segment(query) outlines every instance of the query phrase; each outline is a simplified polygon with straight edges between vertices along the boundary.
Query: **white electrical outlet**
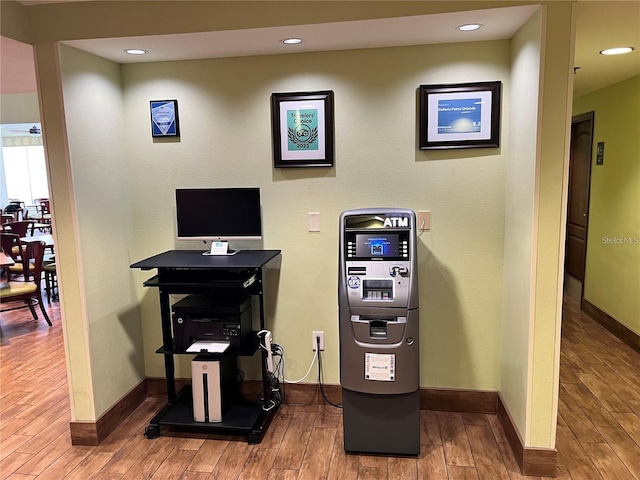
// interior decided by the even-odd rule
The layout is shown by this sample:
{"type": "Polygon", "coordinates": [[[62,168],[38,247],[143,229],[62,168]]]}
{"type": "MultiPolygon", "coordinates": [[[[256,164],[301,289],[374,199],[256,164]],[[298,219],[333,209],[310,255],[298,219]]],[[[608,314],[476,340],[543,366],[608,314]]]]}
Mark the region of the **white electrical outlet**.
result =
{"type": "Polygon", "coordinates": [[[319,349],[320,351],[324,351],[324,332],[322,331],[313,331],[312,334],[312,350],[315,351],[319,343],[319,349]]]}

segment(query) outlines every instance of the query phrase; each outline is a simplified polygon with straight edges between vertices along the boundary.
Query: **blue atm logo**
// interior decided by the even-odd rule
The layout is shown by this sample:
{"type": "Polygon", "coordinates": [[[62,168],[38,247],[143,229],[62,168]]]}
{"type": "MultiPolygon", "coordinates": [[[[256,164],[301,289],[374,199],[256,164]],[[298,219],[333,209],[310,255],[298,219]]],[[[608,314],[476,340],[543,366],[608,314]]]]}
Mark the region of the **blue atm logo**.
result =
{"type": "Polygon", "coordinates": [[[409,226],[409,217],[386,217],[384,221],[383,227],[387,228],[388,227],[395,228],[399,227],[403,227],[408,228],[409,226]]]}

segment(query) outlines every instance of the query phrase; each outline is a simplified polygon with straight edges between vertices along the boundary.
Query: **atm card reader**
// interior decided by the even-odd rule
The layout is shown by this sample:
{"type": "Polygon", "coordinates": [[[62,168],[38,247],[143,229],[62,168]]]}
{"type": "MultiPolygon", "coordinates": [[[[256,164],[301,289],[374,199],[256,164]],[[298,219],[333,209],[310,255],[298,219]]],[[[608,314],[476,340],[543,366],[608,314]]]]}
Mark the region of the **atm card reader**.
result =
{"type": "Polygon", "coordinates": [[[409,275],[409,271],[407,267],[405,266],[391,266],[389,270],[389,275],[393,277],[394,277],[398,275],[404,277],[408,276],[409,275]]]}

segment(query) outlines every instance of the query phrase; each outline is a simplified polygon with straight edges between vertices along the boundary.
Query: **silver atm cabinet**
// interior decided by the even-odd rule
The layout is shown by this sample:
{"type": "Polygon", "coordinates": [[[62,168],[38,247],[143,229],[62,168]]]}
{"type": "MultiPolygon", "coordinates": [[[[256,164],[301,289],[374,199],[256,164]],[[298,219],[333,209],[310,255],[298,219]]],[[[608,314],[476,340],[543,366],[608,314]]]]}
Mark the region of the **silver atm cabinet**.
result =
{"type": "Polygon", "coordinates": [[[346,452],[374,453],[392,455],[419,455],[420,444],[419,355],[419,319],[418,280],[415,213],[411,210],[374,208],[344,211],[340,218],[339,298],[340,376],[343,402],[344,446],[346,452]]]}

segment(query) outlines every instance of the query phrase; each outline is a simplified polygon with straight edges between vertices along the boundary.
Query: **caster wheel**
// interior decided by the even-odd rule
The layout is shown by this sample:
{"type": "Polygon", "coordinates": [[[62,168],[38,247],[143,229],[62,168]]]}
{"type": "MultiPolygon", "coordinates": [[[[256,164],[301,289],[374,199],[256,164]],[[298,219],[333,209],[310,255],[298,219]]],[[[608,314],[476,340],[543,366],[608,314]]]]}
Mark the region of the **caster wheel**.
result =
{"type": "Polygon", "coordinates": [[[150,425],[145,429],[144,436],[149,439],[154,439],[159,437],[160,435],[160,427],[157,425],[150,425]]]}

